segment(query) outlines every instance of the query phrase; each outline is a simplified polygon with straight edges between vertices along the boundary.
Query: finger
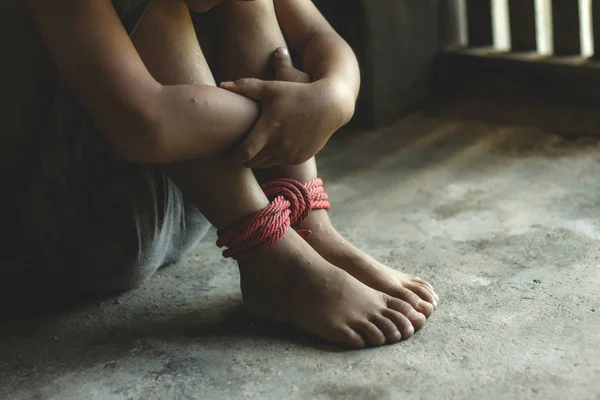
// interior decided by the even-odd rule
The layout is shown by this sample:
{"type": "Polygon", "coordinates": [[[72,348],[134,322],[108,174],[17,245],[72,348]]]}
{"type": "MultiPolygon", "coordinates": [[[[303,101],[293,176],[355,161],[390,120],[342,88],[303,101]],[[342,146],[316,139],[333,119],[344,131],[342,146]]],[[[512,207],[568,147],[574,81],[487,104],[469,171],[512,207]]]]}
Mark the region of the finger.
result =
{"type": "Polygon", "coordinates": [[[271,157],[266,160],[255,166],[254,169],[265,169],[281,165],[281,162],[279,161],[274,157],[271,157]]]}
{"type": "Polygon", "coordinates": [[[264,147],[257,155],[250,160],[242,164],[246,167],[249,168],[258,168],[258,167],[272,159],[273,157],[270,152],[266,152],[264,147]]]}
{"type": "Polygon", "coordinates": [[[221,88],[241,95],[258,101],[264,100],[266,96],[270,89],[270,83],[259,79],[253,78],[246,78],[231,82],[222,82],[220,85],[221,88]]]}
{"type": "Polygon", "coordinates": [[[250,133],[243,142],[234,149],[231,158],[234,163],[239,164],[244,164],[251,160],[264,148],[268,141],[268,133],[266,129],[265,124],[261,118],[256,124],[250,133]]]}
{"type": "Polygon", "coordinates": [[[276,72],[276,76],[277,80],[282,80],[278,74],[294,68],[289,51],[286,47],[279,47],[274,51],[273,55],[273,59],[276,72]]]}
{"type": "Polygon", "coordinates": [[[279,161],[275,158],[271,158],[271,159],[260,165],[255,168],[258,169],[266,169],[284,165],[281,161],[279,161]]]}
{"type": "Polygon", "coordinates": [[[284,47],[280,47],[274,52],[273,56],[276,80],[283,81],[301,83],[309,83],[310,79],[309,75],[295,68],[290,55],[288,49],[284,47]]]}

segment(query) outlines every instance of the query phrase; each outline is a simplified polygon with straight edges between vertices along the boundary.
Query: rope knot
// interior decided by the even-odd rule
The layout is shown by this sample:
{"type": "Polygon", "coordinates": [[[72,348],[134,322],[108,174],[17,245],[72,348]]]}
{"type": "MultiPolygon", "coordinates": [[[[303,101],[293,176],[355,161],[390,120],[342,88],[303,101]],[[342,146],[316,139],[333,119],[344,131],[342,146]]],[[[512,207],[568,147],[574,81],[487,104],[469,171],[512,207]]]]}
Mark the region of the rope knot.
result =
{"type": "Polygon", "coordinates": [[[232,258],[238,260],[249,258],[271,247],[280,240],[290,227],[290,203],[281,196],[274,199],[268,206],[255,212],[228,229],[224,230],[218,230],[217,247],[229,247],[222,252],[225,258],[232,258]]]}
{"type": "MultiPolygon", "coordinates": [[[[304,184],[292,179],[282,178],[266,183],[261,186],[265,194],[271,202],[268,206],[253,213],[228,229],[217,231],[218,237],[217,246],[222,247],[228,247],[223,252],[223,257],[229,257],[239,260],[251,257],[271,247],[281,239],[288,229],[300,223],[310,214],[311,210],[320,209],[329,209],[330,205],[321,179],[316,179],[304,184]]],[[[300,230],[295,230],[302,238],[307,238],[313,233],[309,230],[300,230]]]]}
{"type": "Polygon", "coordinates": [[[307,187],[297,180],[285,178],[281,178],[266,183],[261,186],[266,196],[271,200],[279,196],[282,197],[290,203],[290,223],[292,227],[302,222],[310,214],[312,207],[312,203],[311,196],[307,187]]]}

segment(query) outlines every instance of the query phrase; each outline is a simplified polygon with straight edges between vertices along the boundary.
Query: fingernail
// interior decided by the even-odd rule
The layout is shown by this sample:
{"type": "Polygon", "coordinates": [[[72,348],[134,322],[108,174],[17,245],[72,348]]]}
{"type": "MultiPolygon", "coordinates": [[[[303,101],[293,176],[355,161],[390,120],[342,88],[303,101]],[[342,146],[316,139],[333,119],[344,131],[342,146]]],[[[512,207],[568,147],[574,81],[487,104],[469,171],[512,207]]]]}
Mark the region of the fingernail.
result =
{"type": "Polygon", "coordinates": [[[287,48],[283,47],[276,49],[276,51],[277,55],[288,56],[289,56],[289,50],[287,48]]]}
{"type": "Polygon", "coordinates": [[[230,87],[235,86],[235,83],[230,81],[225,81],[227,82],[221,82],[220,86],[223,87],[230,87]]]}

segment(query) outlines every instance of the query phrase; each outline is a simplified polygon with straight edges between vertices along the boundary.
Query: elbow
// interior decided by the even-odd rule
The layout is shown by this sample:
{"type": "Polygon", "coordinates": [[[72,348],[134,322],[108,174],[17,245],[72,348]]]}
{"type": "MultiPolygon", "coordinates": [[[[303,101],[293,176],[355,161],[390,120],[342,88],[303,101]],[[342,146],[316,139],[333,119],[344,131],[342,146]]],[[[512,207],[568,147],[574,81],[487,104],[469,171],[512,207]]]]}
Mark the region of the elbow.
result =
{"type": "Polygon", "coordinates": [[[138,121],[134,124],[130,125],[131,128],[125,132],[121,132],[118,137],[111,140],[114,147],[119,154],[128,161],[135,164],[156,164],[165,163],[167,158],[163,151],[159,151],[161,147],[160,130],[153,126],[153,121],[138,121]]]}
{"type": "Polygon", "coordinates": [[[347,124],[351,121],[355,114],[356,108],[356,102],[353,100],[346,100],[345,105],[342,109],[341,114],[341,125],[343,126],[347,124]]]}
{"type": "Polygon", "coordinates": [[[130,136],[137,138],[134,140],[126,140],[115,143],[116,150],[128,161],[134,164],[146,165],[149,164],[163,164],[170,161],[169,157],[166,156],[165,152],[160,150],[161,146],[157,143],[160,143],[155,133],[147,129],[139,129],[141,130],[130,136]]]}

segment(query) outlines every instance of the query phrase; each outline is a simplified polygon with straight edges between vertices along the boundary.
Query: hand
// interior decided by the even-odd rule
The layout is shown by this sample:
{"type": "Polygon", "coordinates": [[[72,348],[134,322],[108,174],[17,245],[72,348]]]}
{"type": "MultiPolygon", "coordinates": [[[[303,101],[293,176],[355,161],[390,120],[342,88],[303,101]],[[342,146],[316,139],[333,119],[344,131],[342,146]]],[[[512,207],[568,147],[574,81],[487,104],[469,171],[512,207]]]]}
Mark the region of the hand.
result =
{"type": "Polygon", "coordinates": [[[311,83],[308,75],[294,68],[287,49],[279,49],[273,54],[277,81],[267,81],[251,78],[242,79],[235,82],[223,82],[220,87],[260,102],[262,107],[261,116],[247,137],[233,152],[233,161],[249,168],[266,168],[278,165],[296,165],[305,162],[315,155],[326,143],[334,132],[348,121],[353,111],[354,104],[348,105],[347,95],[334,84],[326,80],[311,83]]]}

